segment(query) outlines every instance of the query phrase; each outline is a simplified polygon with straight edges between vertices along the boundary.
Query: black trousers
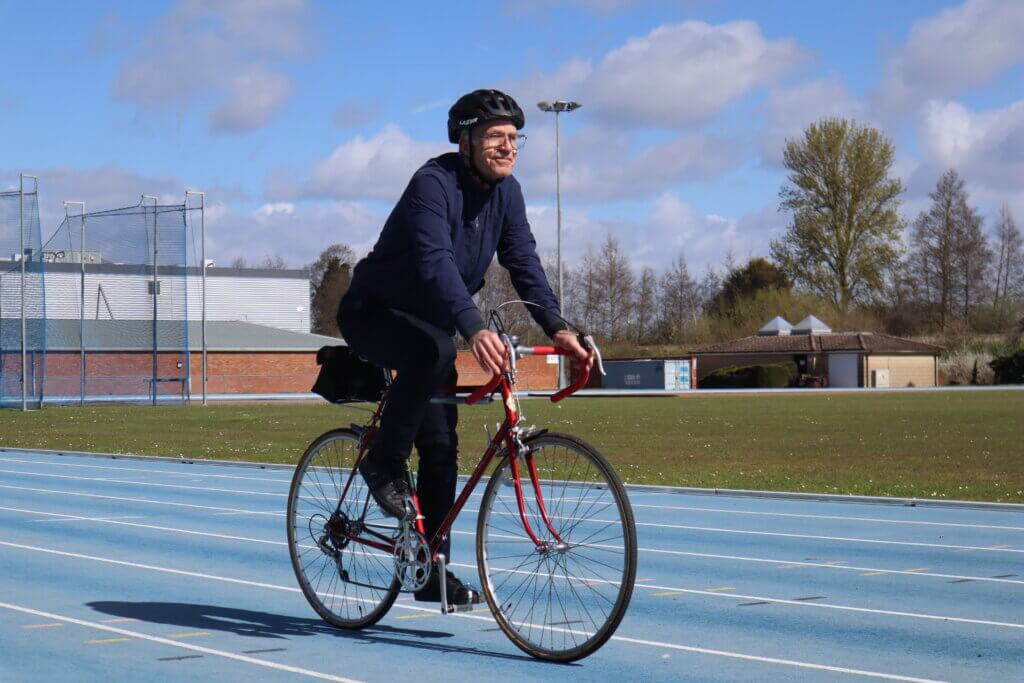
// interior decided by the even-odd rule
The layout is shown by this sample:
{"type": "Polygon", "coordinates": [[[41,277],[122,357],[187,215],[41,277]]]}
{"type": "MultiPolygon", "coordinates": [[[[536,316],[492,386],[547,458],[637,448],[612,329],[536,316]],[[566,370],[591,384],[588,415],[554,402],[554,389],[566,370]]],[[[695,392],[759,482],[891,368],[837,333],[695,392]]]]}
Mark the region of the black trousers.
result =
{"type": "MultiPolygon", "coordinates": [[[[414,444],[419,454],[417,492],[428,540],[434,535],[453,505],[458,471],[457,405],[431,404],[430,399],[441,386],[454,383],[456,351],[451,336],[439,328],[414,316],[370,302],[346,295],[339,306],[338,323],[346,342],[362,357],[374,364],[397,371],[381,419],[380,429],[368,454],[377,464],[389,464],[397,469],[405,465],[414,444]]],[[[450,557],[450,539],[446,539],[440,550],[450,557]]]]}

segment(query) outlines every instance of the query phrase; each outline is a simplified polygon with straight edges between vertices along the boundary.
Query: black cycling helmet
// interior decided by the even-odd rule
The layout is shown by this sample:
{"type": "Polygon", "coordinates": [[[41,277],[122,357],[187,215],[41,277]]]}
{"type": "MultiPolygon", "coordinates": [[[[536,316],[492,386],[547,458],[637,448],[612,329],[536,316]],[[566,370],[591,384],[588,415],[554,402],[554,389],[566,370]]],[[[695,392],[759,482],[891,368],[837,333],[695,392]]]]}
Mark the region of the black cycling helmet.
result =
{"type": "Polygon", "coordinates": [[[525,125],[525,114],[513,98],[497,90],[489,89],[482,89],[474,91],[459,98],[449,111],[448,122],[448,135],[450,143],[458,143],[462,131],[467,130],[480,123],[497,120],[507,119],[519,130],[525,125]]]}

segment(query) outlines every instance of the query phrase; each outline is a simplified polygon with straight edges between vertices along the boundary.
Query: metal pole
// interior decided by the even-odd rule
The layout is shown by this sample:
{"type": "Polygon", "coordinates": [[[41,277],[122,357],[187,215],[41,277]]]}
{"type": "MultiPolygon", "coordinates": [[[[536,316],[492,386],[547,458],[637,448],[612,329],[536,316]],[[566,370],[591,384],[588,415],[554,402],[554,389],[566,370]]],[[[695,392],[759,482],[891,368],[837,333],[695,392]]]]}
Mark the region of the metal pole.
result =
{"type": "Polygon", "coordinates": [[[25,175],[21,173],[19,186],[20,216],[19,220],[20,226],[20,268],[21,276],[20,289],[21,311],[21,378],[22,400],[22,410],[27,412],[27,364],[26,343],[27,342],[25,308],[26,301],[25,284],[26,271],[25,264],[25,241],[24,218],[24,185],[25,175]]]}
{"type": "Polygon", "coordinates": [[[64,201],[66,220],[70,218],[67,211],[69,205],[77,205],[81,206],[80,223],[80,405],[84,406],[85,388],[85,367],[86,363],[85,356],[84,327],[85,287],[85,203],[76,201],[64,201]]]}
{"type": "Polygon", "coordinates": [[[146,199],[153,199],[153,216],[154,220],[153,231],[152,257],[153,261],[152,286],[152,325],[153,343],[151,389],[152,406],[157,404],[158,351],[158,326],[157,322],[158,316],[158,308],[157,295],[159,284],[157,273],[158,238],[157,221],[157,196],[142,195],[143,205],[146,199]]]}
{"type": "Polygon", "coordinates": [[[185,195],[194,194],[200,195],[201,253],[202,272],[201,281],[202,285],[201,307],[202,311],[201,318],[201,353],[202,359],[201,363],[202,401],[203,406],[207,406],[207,383],[208,377],[206,327],[206,273],[208,264],[205,255],[205,192],[188,191],[185,195]]]}
{"type": "MultiPolygon", "coordinates": [[[[562,218],[560,200],[560,144],[559,111],[555,111],[556,117],[556,187],[557,247],[556,251],[557,263],[558,295],[559,308],[563,306],[563,286],[561,240],[561,222],[562,218]]],[[[559,353],[558,358],[558,382],[559,390],[567,385],[564,374],[565,370],[564,357],[559,353]]]]}

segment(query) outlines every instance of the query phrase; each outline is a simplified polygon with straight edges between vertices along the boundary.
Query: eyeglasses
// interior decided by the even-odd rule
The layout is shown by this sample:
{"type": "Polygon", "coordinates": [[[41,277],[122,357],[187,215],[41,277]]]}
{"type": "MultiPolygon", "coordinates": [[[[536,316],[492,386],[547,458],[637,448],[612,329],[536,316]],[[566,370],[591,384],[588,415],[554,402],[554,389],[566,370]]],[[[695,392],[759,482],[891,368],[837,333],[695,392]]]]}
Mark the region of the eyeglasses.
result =
{"type": "Polygon", "coordinates": [[[514,149],[522,149],[525,145],[528,137],[524,134],[516,133],[506,134],[497,132],[496,131],[480,136],[484,148],[489,149],[499,147],[503,145],[507,142],[514,149]]]}

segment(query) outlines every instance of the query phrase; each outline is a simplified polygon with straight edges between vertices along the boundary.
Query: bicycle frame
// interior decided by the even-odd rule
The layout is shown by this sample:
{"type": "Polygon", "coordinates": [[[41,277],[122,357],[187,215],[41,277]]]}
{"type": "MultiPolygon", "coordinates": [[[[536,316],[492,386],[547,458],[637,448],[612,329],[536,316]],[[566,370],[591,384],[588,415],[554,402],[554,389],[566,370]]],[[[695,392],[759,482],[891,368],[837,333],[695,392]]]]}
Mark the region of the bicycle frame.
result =
{"type": "MultiPolygon", "coordinates": [[[[490,441],[483,455],[456,499],[451,509],[432,538],[428,540],[432,558],[436,561],[442,543],[468,499],[503,445],[509,457],[520,517],[524,530],[540,551],[546,551],[548,545],[537,537],[528,519],[519,464],[520,460],[525,461],[541,519],[558,544],[563,542],[548,517],[535,464],[530,450],[522,444],[519,429],[520,419],[514,399],[515,365],[513,361],[511,371],[494,376],[488,384],[479,388],[467,397],[455,401],[471,405],[500,390],[506,418],[490,441]]],[[[386,390],[370,422],[365,428],[357,456],[339,499],[338,510],[343,503],[360,462],[365,455],[377,432],[379,421],[387,398],[386,390]]],[[[359,533],[349,536],[349,540],[392,554],[396,551],[393,538],[364,527],[359,533]]],[[[527,347],[513,346],[512,358],[527,355],[569,355],[563,348],[550,346],[527,347]]],[[[552,402],[557,402],[586,385],[589,380],[589,368],[583,365],[576,382],[551,396],[552,402]]],[[[416,525],[418,532],[425,535],[424,525],[418,499],[413,492],[412,498],[416,513],[416,525]]]]}

